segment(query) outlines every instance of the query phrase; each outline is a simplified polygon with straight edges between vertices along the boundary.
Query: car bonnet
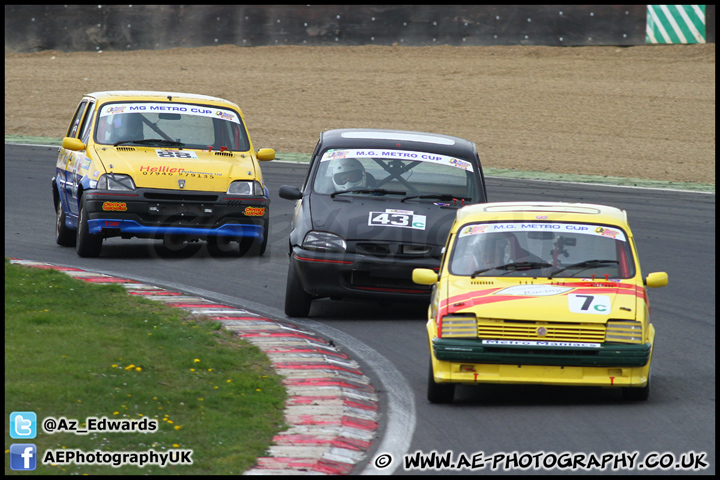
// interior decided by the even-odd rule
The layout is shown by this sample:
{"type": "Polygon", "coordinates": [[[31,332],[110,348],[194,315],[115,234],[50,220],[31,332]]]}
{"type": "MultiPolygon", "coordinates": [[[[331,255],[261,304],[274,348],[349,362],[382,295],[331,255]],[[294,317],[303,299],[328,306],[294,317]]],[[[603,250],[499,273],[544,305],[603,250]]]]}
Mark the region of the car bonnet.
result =
{"type": "Polygon", "coordinates": [[[225,191],[233,180],[246,179],[254,179],[256,174],[254,165],[249,153],[227,152],[215,152],[187,149],[179,150],[164,148],[129,146],[97,146],[94,150],[107,172],[130,174],[138,188],[179,189],[179,180],[184,180],[184,190],[225,191]]]}
{"type": "Polygon", "coordinates": [[[451,276],[448,282],[448,295],[441,305],[447,308],[447,314],[473,312],[480,318],[492,318],[531,321],[604,323],[610,318],[616,319],[635,320],[638,306],[645,298],[644,288],[636,286],[632,280],[596,281],[589,279],[550,281],[541,278],[532,280],[524,279],[499,279],[495,277],[459,277],[451,276]]]}
{"type": "Polygon", "coordinates": [[[420,202],[411,200],[404,202],[384,196],[376,197],[365,195],[344,194],[333,197],[326,195],[316,194],[310,196],[310,205],[313,229],[337,234],[349,241],[365,240],[378,241],[393,241],[407,243],[433,245],[444,245],[457,209],[446,205],[449,202],[420,202]]]}

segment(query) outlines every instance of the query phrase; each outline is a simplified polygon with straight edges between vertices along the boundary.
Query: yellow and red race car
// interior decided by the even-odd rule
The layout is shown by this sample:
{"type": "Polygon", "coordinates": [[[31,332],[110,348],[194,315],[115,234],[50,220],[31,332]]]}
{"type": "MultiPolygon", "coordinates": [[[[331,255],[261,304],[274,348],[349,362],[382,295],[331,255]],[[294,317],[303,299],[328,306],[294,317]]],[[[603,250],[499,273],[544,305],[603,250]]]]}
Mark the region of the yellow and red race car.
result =
{"type": "Polygon", "coordinates": [[[452,402],[456,384],[503,383],[619,387],[627,400],[645,400],[649,396],[651,363],[655,330],[650,321],[650,307],[646,289],[667,286],[668,276],[664,271],[642,276],[633,237],[628,225],[625,211],[610,206],[576,203],[537,202],[500,202],[468,206],[459,210],[447,240],[440,273],[427,269],[414,269],[412,278],[417,284],[434,285],[427,325],[430,354],[427,397],[432,404],[452,402]]]}
{"type": "Polygon", "coordinates": [[[256,152],[248,134],[240,108],[234,103],[211,96],[166,92],[126,91],[109,91],[85,94],[77,108],[60,149],[52,185],[56,219],[56,242],[63,246],[76,246],[78,255],[85,257],[100,256],[103,240],[110,237],[162,239],[168,248],[179,249],[188,242],[207,240],[212,247],[225,251],[231,251],[230,242],[238,242],[241,255],[253,248],[260,254],[264,253],[268,238],[269,198],[258,161],[274,160],[275,150],[267,148],[256,152]]]}

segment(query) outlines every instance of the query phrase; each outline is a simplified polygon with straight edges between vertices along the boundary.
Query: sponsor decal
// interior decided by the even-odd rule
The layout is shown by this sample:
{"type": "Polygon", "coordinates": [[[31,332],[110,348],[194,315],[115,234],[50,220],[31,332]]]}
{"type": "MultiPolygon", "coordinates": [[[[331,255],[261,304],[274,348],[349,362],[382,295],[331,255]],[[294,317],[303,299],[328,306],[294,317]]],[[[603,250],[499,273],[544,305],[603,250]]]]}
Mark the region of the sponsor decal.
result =
{"type": "Polygon", "coordinates": [[[555,347],[586,348],[600,348],[602,344],[592,343],[566,342],[540,341],[518,340],[482,340],[482,344],[487,345],[500,345],[523,346],[532,346],[555,347]]]}
{"type": "Polygon", "coordinates": [[[611,296],[603,295],[578,294],[568,294],[569,306],[569,310],[574,313],[594,314],[603,315],[607,315],[611,312],[612,304],[611,296]]]}
{"type": "Polygon", "coordinates": [[[469,171],[473,171],[473,167],[471,163],[457,158],[444,155],[419,151],[374,149],[348,149],[346,150],[329,150],[322,157],[321,162],[329,161],[334,159],[351,157],[354,158],[373,158],[392,159],[409,160],[440,164],[463,169],[469,171]]]}
{"type": "Polygon", "coordinates": [[[549,296],[561,294],[573,289],[572,287],[564,287],[549,285],[518,285],[503,289],[493,293],[493,295],[533,296],[549,296]]]}
{"type": "Polygon", "coordinates": [[[233,121],[234,119],[234,115],[231,114],[221,110],[219,110],[215,112],[215,115],[218,116],[223,119],[233,121]]]}
{"type": "Polygon", "coordinates": [[[126,106],[111,106],[110,108],[109,106],[105,112],[105,115],[116,114],[125,113],[126,106]]]}
{"type": "Polygon", "coordinates": [[[608,237],[622,241],[626,241],[625,235],[618,229],[611,229],[603,226],[586,224],[556,223],[552,222],[523,222],[518,222],[496,223],[477,225],[471,225],[463,228],[460,233],[461,236],[479,233],[508,232],[538,232],[545,231],[554,232],[558,234],[577,234],[608,237]],[[483,230],[470,230],[471,227],[483,227],[483,230]]]}
{"type": "Polygon", "coordinates": [[[620,233],[619,231],[604,227],[597,227],[595,230],[596,233],[598,233],[603,236],[609,236],[613,238],[617,237],[620,233]]]}
{"type": "Polygon", "coordinates": [[[148,173],[163,173],[167,174],[176,173],[181,173],[186,169],[175,167],[170,167],[165,165],[155,166],[149,166],[141,165],[139,169],[141,173],[147,174],[148,173]]]}
{"type": "Polygon", "coordinates": [[[198,159],[197,154],[192,151],[186,151],[167,149],[155,149],[155,150],[159,158],[169,158],[192,159],[198,159]]]}
{"type": "Polygon", "coordinates": [[[201,116],[215,118],[219,117],[226,120],[239,124],[240,123],[238,115],[231,110],[220,109],[216,107],[211,108],[197,105],[175,103],[143,102],[128,102],[130,103],[113,104],[101,110],[101,117],[109,115],[136,113],[177,113],[185,115],[201,116]]]}
{"type": "Polygon", "coordinates": [[[368,226],[374,226],[408,228],[421,230],[425,230],[426,224],[426,215],[418,215],[411,211],[400,213],[401,212],[393,209],[389,209],[384,212],[369,212],[368,226]]]}
{"type": "Polygon", "coordinates": [[[103,203],[102,208],[105,211],[127,211],[127,204],[124,202],[111,202],[107,201],[103,203]]]}
{"type": "Polygon", "coordinates": [[[244,213],[247,216],[263,216],[265,213],[265,208],[263,207],[256,207],[250,206],[245,208],[244,213]]]}
{"type": "Polygon", "coordinates": [[[474,235],[484,233],[488,229],[489,225],[485,224],[480,225],[473,225],[465,227],[460,231],[459,237],[462,237],[470,235],[474,235]]]}

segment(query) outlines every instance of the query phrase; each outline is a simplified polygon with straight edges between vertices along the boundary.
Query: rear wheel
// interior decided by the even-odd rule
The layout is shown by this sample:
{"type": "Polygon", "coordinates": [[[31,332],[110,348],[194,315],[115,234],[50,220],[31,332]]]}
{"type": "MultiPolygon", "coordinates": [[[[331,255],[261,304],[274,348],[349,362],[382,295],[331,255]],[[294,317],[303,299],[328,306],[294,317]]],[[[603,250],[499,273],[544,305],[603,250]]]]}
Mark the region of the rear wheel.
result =
{"type": "Polygon", "coordinates": [[[455,384],[449,383],[435,383],[432,363],[432,359],[430,359],[429,365],[427,389],[427,399],[432,403],[439,404],[452,402],[454,398],[455,384]]]}
{"type": "Polygon", "coordinates": [[[98,234],[90,234],[89,229],[87,211],[85,204],[85,199],[83,198],[80,205],[76,243],[76,250],[78,255],[82,257],[98,257],[101,253],[103,237],[98,234]]]}
{"type": "Polygon", "coordinates": [[[289,264],[286,288],[285,305],[285,314],[291,317],[308,317],[312,300],[312,296],[305,292],[295,269],[294,263],[291,258],[289,264]]]}
{"type": "Polygon", "coordinates": [[[62,201],[58,199],[58,203],[56,209],[56,244],[67,247],[72,247],[76,245],[76,232],[69,229],[66,225],[66,216],[62,205],[62,201]]]}

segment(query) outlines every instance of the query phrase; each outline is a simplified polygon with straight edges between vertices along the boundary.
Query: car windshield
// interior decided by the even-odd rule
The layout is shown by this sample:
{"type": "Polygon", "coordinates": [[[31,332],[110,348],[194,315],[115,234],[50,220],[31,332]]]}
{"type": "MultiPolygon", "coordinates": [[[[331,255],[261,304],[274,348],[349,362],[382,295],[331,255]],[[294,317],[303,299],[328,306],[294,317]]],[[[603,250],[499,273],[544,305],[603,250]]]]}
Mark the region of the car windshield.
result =
{"type": "Polygon", "coordinates": [[[133,145],[220,150],[245,151],[249,150],[249,141],[242,120],[235,111],[211,106],[178,103],[127,102],[102,105],[97,121],[95,132],[95,142],[100,144],[123,145],[133,145]]]}
{"type": "Polygon", "coordinates": [[[334,195],[356,195],[392,197],[407,202],[427,201],[444,204],[455,204],[459,206],[466,202],[476,202],[482,200],[478,183],[473,164],[466,160],[429,152],[400,150],[332,149],[323,153],[313,184],[313,190],[318,193],[334,195]]]}
{"type": "Polygon", "coordinates": [[[452,275],[506,277],[524,276],[556,278],[632,278],[635,274],[635,266],[627,236],[619,227],[595,224],[540,222],[509,222],[505,223],[479,223],[467,224],[459,229],[450,261],[450,271],[452,275]]]}

